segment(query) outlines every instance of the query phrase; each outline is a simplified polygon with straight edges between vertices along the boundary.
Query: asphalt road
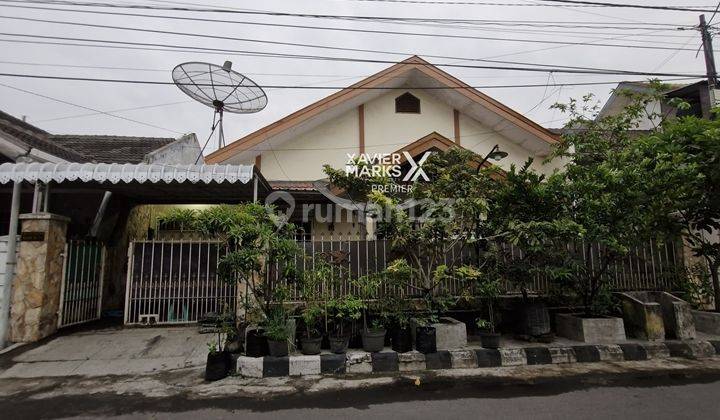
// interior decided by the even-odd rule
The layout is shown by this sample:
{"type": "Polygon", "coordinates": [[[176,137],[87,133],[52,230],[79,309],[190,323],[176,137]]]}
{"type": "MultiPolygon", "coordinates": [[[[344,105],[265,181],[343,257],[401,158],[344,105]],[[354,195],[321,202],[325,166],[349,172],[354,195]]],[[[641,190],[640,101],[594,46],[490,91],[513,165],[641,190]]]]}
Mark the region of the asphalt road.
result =
{"type": "Polygon", "coordinates": [[[481,380],[433,381],[417,386],[411,383],[389,387],[326,393],[299,394],[268,399],[230,398],[195,400],[180,397],[160,398],[108,394],[65,396],[39,401],[28,395],[0,401],[0,418],[10,419],[71,417],[75,418],[210,419],[236,418],[249,419],[304,419],[339,418],[372,420],[385,419],[512,419],[703,419],[720,418],[720,374],[630,374],[610,376],[594,376],[564,380],[552,380],[526,384],[505,385],[481,380]]]}

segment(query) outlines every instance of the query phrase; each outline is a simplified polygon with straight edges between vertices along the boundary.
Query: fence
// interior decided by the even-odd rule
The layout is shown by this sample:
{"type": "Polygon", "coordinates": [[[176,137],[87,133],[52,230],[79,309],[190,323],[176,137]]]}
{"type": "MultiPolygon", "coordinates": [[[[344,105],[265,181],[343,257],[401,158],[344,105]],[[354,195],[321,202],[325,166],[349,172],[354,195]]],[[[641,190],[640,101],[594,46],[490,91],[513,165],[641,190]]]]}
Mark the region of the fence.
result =
{"type": "Polygon", "coordinates": [[[99,319],[101,315],[102,295],[106,251],[104,246],[98,242],[79,240],[72,240],[65,245],[65,255],[59,307],[58,327],[66,327],[99,319]]]}
{"type": "MultiPolygon", "coordinates": [[[[365,240],[351,239],[314,237],[297,242],[302,252],[294,259],[298,273],[314,267],[316,259],[320,256],[332,262],[337,269],[333,270],[328,292],[333,297],[341,296],[347,293],[357,294],[358,292],[351,279],[382,272],[389,263],[402,255],[391,249],[390,243],[387,239],[365,240]]],[[[651,240],[646,246],[633,249],[625,257],[608,267],[606,277],[611,288],[615,291],[638,290],[671,290],[679,275],[679,269],[683,267],[682,255],[678,253],[676,242],[671,242],[658,244],[651,240]]],[[[276,265],[268,270],[267,274],[269,283],[274,286],[279,285],[287,286],[290,292],[290,300],[296,301],[300,300],[300,292],[296,283],[281,279],[281,267],[276,265]]],[[[444,257],[444,265],[453,262],[457,264],[472,263],[473,251],[468,247],[457,245],[449,250],[444,257]]],[[[591,245],[588,250],[584,245],[576,247],[577,252],[589,265],[591,270],[598,269],[603,250],[597,245],[591,245]]],[[[380,293],[391,293],[404,297],[417,296],[417,292],[420,288],[419,279],[412,279],[407,286],[390,290],[383,288],[380,293]]],[[[548,279],[538,275],[529,281],[529,292],[533,294],[547,294],[551,289],[551,283],[548,279]]],[[[465,286],[460,280],[449,278],[442,287],[451,295],[458,295],[463,292],[465,286]]],[[[522,253],[516,246],[504,244],[506,259],[522,258],[522,253]]],[[[506,281],[502,286],[504,294],[516,294],[521,292],[506,281]]]]}
{"type": "Polygon", "coordinates": [[[208,313],[234,312],[236,308],[236,284],[223,281],[217,275],[217,264],[228,251],[220,241],[137,241],[130,244],[128,255],[129,260],[127,278],[124,320],[126,324],[176,324],[196,322],[208,313]]]}
{"type": "MultiPolygon", "coordinates": [[[[170,324],[195,322],[209,312],[235,311],[237,307],[237,285],[220,280],[217,271],[218,263],[227,253],[227,247],[219,241],[181,240],[139,241],[130,243],[125,306],[125,324],[170,324]]],[[[360,240],[355,237],[307,237],[297,242],[300,250],[293,263],[299,274],[313,267],[319,257],[332,262],[332,281],[323,286],[330,295],[336,297],[351,293],[357,295],[359,291],[352,280],[362,276],[382,272],[390,262],[402,256],[392,250],[389,239],[360,240]]],[[[670,290],[682,265],[682,259],[674,243],[661,244],[649,243],[644,247],[634,249],[624,258],[608,269],[609,283],[614,290],[670,290]]],[[[271,288],[283,285],[289,289],[289,301],[299,301],[301,296],[297,282],[287,282],[280,274],[283,268],[276,264],[267,270],[267,280],[271,288]]],[[[471,262],[472,250],[457,246],[449,250],[445,258],[446,263],[452,261],[471,262]]],[[[382,293],[391,293],[404,297],[417,296],[418,278],[414,282],[403,288],[383,289],[382,293]]],[[[543,295],[550,291],[550,282],[538,275],[530,283],[530,292],[543,295]]],[[[589,252],[583,247],[579,247],[586,261],[594,268],[603,252],[598,246],[591,246],[589,252]]],[[[449,278],[443,286],[451,295],[463,292],[463,283],[449,278]]],[[[509,259],[521,257],[521,253],[515,246],[505,245],[509,259]]],[[[509,294],[517,293],[510,284],[504,284],[504,293],[509,294]]]]}

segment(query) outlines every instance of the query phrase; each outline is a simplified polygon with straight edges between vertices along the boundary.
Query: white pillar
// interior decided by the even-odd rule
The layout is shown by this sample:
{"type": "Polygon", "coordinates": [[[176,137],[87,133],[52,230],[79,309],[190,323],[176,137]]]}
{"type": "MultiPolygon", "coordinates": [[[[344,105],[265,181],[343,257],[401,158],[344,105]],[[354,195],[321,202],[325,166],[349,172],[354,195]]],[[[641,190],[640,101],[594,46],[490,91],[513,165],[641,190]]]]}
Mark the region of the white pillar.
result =
{"type": "Polygon", "coordinates": [[[7,249],[7,254],[3,292],[0,298],[0,348],[4,348],[7,336],[10,307],[11,294],[12,285],[14,277],[16,262],[16,252],[17,232],[21,193],[21,182],[16,181],[13,185],[11,204],[11,210],[7,249]]]}

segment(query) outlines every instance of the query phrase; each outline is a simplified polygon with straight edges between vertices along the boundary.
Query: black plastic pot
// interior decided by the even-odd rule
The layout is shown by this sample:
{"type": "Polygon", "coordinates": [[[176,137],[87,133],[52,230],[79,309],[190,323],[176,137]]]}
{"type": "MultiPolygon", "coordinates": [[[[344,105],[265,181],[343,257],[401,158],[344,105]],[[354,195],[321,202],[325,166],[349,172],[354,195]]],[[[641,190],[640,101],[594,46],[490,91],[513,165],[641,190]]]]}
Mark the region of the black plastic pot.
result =
{"type": "Polygon", "coordinates": [[[280,357],[287,356],[289,352],[288,345],[288,340],[272,340],[268,339],[267,342],[269,349],[269,355],[275,357],[280,357]]]}
{"type": "Polygon", "coordinates": [[[263,334],[263,330],[251,330],[247,332],[246,343],[246,355],[250,357],[262,357],[268,355],[269,352],[268,347],[268,340],[263,334]]]}
{"type": "Polygon", "coordinates": [[[541,302],[534,302],[532,303],[528,303],[522,306],[521,317],[521,333],[528,336],[535,337],[550,334],[551,330],[550,318],[548,310],[545,304],[541,302]]]}
{"type": "Polygon", "coordinates": [[[498,349],[500,346],[500,341],[501,335],[497,333],[482,332],[480,333],[481,345],[483,348],[492,349],[498,349]]]}
{"type": "Polygon", "coordinates": [[[427,326],[429,327],[416,327],[416,342],[415,346],[417,351],[424,354],[433,353],[437,352],[436,343],[436,328],[427,326]]]}
{"type": "Polygon", "coordinates": [[[220,352],[208,353],[205,372],[205,379],[208,381],[215,381],[227,377],[231,369],[232,359],[230,353],[225,351],[220,352]]]}
{"type": "Polygon", "coordinates": [[[368,352],[378,352],[383,350],[384,346],[384,342],[386,330],[375,330],[363,331],[362,335],[362,339],[363,349],[368,352]]]}
{"type": "Polygon", "coordinates": [[[408,352],[412,350],[412,336],[410,328],[405,327],[403,328],[397,328],[393,331],[392,338],[392,349],[399,353],[403,353],[408,352]]]}
{"type": "Polygon", "coordinates": [[[329,344],[331,352],[337,354],[342,354],[346,353],[349,345],[350,337],[348,336],[330,336],[329,339],[329,344]]]}
{"type": "Polygon", "coordinates": [[[315,338],[301,338],[301,350],[302,354],[307,355],[315,355],[320,354],[321,350],[322,337],[315,338]]]}

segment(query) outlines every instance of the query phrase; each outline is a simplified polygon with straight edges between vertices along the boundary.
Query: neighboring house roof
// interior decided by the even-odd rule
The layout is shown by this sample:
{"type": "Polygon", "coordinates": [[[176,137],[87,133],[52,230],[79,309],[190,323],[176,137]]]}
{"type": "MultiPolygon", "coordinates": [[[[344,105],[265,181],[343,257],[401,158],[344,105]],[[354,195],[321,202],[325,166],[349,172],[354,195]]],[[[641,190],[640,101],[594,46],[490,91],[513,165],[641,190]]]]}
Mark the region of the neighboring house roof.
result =
{"type": "Polygon", "coordinates": [[[343,107],[351,108],[366,102],[382,94],[382,88],[406,88],[407,82],[412,82],[428,89],[458,110],[476,118],[490,126],[494,126],[501,121],[509,122],[514,129],[504,130],[507,135],[517,137],[519,142],[526,142],[528,138],[536,139],[547,144],[554,144],[557,140],[555,135],[543,127],[517,112],[416,56],[409,58],[287,116],[240,139],[210,154],[205,160],[212,163],[222,163],[244,152],[256,155],[262,153],[258,146],[273,138],[285,137],[283,141],[296,136],[299,131],[312,128],[312,122],[326,112],[343,107]],[[447,87],[452,89],[434,89],[447,87]]]}
{"type": "Polygon", "coordinates": [[[273,190],[301,191],[316,191],[313,183],[315,181],[268,181],[273,190]]]}
{"type": "MultiPolygon", "coordinates": [[[[173,143],[183,141],[187,136],[178,139],[166,137],[150,137],[99,135],[57,135],[49,133],[33,125],[0,111],[0,135],[17,146],[36,149],[60,159],[70,162],[132,163],[142,163],[153,153],[173,143]]],[[[190,135],[194,142],[194,135],[190,135]]]]}
{"type": "Polygon", "coordinates": [[[89,162],[91,159],[83,154],[58,144],[50,140],[50,134],[43,130],[4,112],[0,111],[0,135],[4,134],[28,146],[68,161],[81,162],[89,162]]]}
{"type": "Polygon", "coordinates": [[[51,139],[56,143],[91,157],[97,162],[114,163],[140,163],[144,161],[146,155],[177,140],[173,138],[143,137],[127,136],[99,135],[51,135],[51,139]]]}

